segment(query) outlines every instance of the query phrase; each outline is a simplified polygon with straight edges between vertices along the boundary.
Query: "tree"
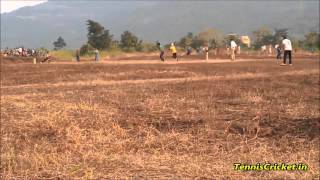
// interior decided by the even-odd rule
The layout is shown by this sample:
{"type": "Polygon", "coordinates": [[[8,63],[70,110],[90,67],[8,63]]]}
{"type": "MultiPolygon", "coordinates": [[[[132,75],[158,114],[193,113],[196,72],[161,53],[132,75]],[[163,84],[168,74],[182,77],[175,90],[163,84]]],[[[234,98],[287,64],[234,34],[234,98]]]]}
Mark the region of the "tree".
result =
{"type": "Polygon", "coordinates": [[[142,44],[142,40],[139,40],[138,37],[133,34],[129,31],[124,31],[122,35],[121,34],[120,46],[123,50],[128,52],[133,51],[141,51],[143,49],[142,44]]]}
{"type": "Polygon", "coordinates": [[[202,45],[208,45],[210,49],[214,49],[222,46],[223,44],[225,34],[220,31],[216,29],[211,28],[207,30],[199,33],[197,36],[199,37],[197,38],[205,44],[202,45]]]}
{"type": "Polygon", "coordinates": [[[191,47],[195,49],[197,49],[201,46],[205,45],[205,41],[204,41],[197,36],[195,36],[192,41],[191,47]]]}
{"type": "Polygon", "coordinates": [[[145,42],[143,43],[142,44],[142,48],[143,46],[142,51],[145,52],[154,52],[158,50],[157,42],[155,43],[149,43],[145,42]]]}
{"type": "Polygon", "coordinates": [[[101,25],[97,22],[91,20],[87,20],[87,24],[88,34],[87,33],[88,40],[88,44],[92,45],[95,49],[96,48],[100,50],[104,49],[108,49],[110,46],[112,41],[113,35],[112,36],[109,32],[109,30],[107,30],[101,25]]]}
{"type": "Polygon", "coordinates": [[[261,43],[263,43],[263,45],[267,45],[274,44],[275,41],[273,40],[275,39],[273,35],[271,34],[267,34],[269,35],[266,35],[262,38],[261,43]]]}
{"type": "Polygon", "coordinates": [[[281,44],[282,38],[283,36],[287,36],[288,34],[288,29],[286,28],[281,28],[279,29],[275,28],[274,31],[274,35],[273,40],[275,44],[281,44]]]}
{"type": "Polygon", "coordinates": [[[311,49],[317,48],[320,49],[320,37],[319,33],[315,32],[316,31],[313,31],[309,32],[309,33],[305,35],[305,43],[308,48],[311,49]]]}
{"type": "Polygon", "coordinates": [[[230,43],[232,40],[236,42],[235,43],[238,45],[241,45],[241,42],[239,37],[237,36],[239,35],[233,34],[229,34],[225,36],[223,40],[223,44],[228,46],[229,47],[230,47],[230,43]]]}
{"type": "Polygon", "coordinates": [[[57,50],[61,49],[66,46],[66,44],[64,40],[60,35],[57,40],[54,42],[53,41],[54,49],[55,50],[57,50]]]}
{"type": "Polygon", "coordinates": [[[256,49],[257,49],[264,45],[270,44],[270,42],[268,38],[272,38],[273,41],[272,33],[271,30],[265,27],[262,27],[255,31],[253,31],[253,35],[255,40],[254,44],[253,44],[256,49]]]}
{"type": "Polygon", "coordinates": [[[88,44],[84,44],[80,49],[80,55],[84,55],[89,54],[92,52],[93,52],[94,48],[94,46],[93,48],[90,44],[86,43],[88,44]]]}
{"type": "Polygon", "coordinates": [[[186,49],[186,48],[191,46],[193,42],[194,37],[193,33],[189,32],[187,35],[181,38],[178,44],[179,46],[186,49]]]}

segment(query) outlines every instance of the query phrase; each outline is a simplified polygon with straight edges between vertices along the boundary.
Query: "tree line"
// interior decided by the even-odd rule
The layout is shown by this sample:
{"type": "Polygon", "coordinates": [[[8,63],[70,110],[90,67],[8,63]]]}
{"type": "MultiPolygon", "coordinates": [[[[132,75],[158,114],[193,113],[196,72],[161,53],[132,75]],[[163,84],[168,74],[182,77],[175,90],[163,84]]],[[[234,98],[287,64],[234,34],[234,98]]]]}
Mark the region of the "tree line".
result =
{"type": "MultiPolygon", "coordinates": [[[[80,51],[81,55],[87,54],[95,49],[101,50],[120,49],[125,52],[142,51],[153,51],[157,50],[156,43],[148,43],[144,42],[131,32],[129,31],[125,31],[121,34],[120,41],[114,40],[114,38],[110,31],[97,22],[92,20],[87,20],[86,22],[88,32],[87,37],[88,38],[87,43],[81,46],[80,51]]],[[[232,36],[226,35],[222,32],[216,29],[210,29],[196,34],[189,32],[176,43],[177,46],[184,49],[191,48],[197,49],[202,46],[207,46],[211,49],[221,48],[225,47],[229,43],[232,36]]],[[[253,38],[252,49],[258,49],[262,46],[271,44],[273,45],[281,43],[282,37],[284,35],[288,36],[288,29],[282,28],[272,30],[266,27],[262,27],[252,32],[253,38]]],[[[290,36],[294,48],[314,51],[320,48],[320,37],[318,32],[311,31],[306,34],[303,40],[300,40],[290,36]]],[[[67,44],[61,36],[53,43],[55,51],[64,48],[67,44]]],[[[237,43],[245,47],[238,38],[233,37],[237,43]]]]}
{"type": "Polygon", "coordinates": [[[94,49],[103,50],[114,48],[119,48],[125,52],[142,51],[147,44],[145,43],[141,40],[135,35],[129,31],[124,31],[121,35],[120,42],[116,40],[113,40],[113,35],[110,33],[111,32],[101,25],[99,23],[92,20],[87,20],[87,28],[88,32],[87,36],[88,40],[86,44],[83,45],[80,49],[80,54],[85,55],[83,54],[87,54],[90,52],[94,49]]]}

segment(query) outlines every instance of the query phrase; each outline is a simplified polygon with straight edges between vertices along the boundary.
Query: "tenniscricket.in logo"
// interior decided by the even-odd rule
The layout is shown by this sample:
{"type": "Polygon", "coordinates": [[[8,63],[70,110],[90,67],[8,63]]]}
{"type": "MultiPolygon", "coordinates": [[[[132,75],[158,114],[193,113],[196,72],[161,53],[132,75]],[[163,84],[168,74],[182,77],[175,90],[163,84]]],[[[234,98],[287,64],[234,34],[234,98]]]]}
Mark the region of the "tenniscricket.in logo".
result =
{"type": "Polygon", "coordinates": [[[261,164],[263,163],[258,163],[254,165],[249,164],[235,163],[234,164],[234,170],[239,171],[307,171],[308,169],[308,165],[306,164],[301,163],[293,164],[280,163],[280,164],[275,163],[273,164],[269,163],[261,164]]]}

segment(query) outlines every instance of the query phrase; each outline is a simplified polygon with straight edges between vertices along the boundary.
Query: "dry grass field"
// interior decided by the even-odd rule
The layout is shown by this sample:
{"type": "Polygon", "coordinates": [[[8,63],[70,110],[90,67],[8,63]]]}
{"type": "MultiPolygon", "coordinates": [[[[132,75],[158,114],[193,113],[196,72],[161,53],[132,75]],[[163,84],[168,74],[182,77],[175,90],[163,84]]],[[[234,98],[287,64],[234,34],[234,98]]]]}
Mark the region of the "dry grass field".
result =
{"type": "Polygon", "coordinates": [[[41,64],[2,62],[1,73],[1,179],[319,179],[319,132],[320,126],[319,93],[319,58],[311,59],[294,59],[294,66],[281,66],[270,60],[258,60],[237,62],[205,63],[107,63],[61,63],[41,64]],[[247,171],[235,171],[233,163],[237,162],[253,164],[260,163],[305,163],[309,165],[308,171],[247,171]]]}

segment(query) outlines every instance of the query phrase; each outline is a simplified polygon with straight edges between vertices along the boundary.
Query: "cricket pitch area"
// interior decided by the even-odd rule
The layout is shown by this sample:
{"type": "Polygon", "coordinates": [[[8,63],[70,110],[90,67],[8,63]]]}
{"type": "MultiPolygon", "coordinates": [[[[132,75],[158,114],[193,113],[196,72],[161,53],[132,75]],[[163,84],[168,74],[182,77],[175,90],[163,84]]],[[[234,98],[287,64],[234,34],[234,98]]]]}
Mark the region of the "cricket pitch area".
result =
{"type": "Polygon", "coordinates": [[[208,179],[274,179],[280,177],[286,179],[319,179],[319,131],[320,127],[319,96],[319,57],[311,59],[293,59],[294,66],[281,66],[273,60],[250,60],[231,62],[227,61],[203,62],[165,62],[133,61],[89,63],[62,63],[40,64],[3,62],[1,66],[1,179],[193,179],[197,178],[208,179]],[[247,163],[252,164],[267,163],[305,163],[309,167],[307,171],[234,171],[234,163],[247,163]]]}

